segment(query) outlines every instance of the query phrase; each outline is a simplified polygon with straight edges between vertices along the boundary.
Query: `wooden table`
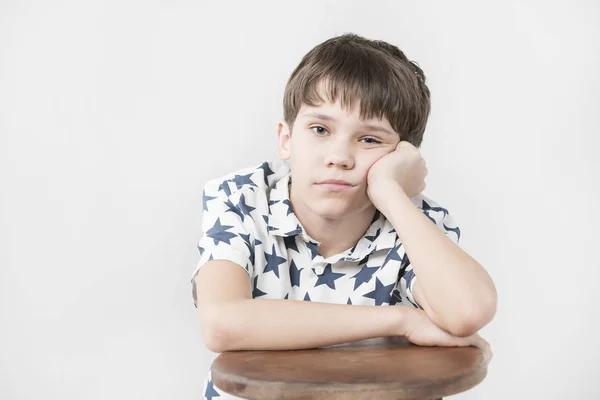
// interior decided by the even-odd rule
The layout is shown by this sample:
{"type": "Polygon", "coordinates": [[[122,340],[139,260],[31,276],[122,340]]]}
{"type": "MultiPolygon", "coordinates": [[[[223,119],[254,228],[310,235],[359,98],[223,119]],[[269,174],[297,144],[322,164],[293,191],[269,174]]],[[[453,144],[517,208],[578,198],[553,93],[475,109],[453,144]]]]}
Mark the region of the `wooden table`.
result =
{"type": "Polygon", "coordinates": [[[249,400],[292,399],[380,399],[406,400],[437,399],[467,390],[481,382],[487,374],[487,363],[481,350],[474,347],[421,347],[413,345],[402,337],[372,339],[306,350],[270,351],[238,351],[221,353],[212,364],[212,379],[215,385],[226,392],[249,400]]]}

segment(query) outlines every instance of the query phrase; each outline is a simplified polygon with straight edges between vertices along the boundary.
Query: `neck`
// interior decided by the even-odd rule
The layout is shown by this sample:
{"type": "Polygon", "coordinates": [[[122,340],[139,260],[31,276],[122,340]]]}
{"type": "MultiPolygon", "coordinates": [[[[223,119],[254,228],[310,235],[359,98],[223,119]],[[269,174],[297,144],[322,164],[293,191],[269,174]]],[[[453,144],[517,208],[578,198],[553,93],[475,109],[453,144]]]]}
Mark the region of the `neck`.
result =
{"type": "Polygon", "coordinates": [[[371,205],[353,215],[342,218],[329,218],[318,215],[308,208],[302,202],[294,201],[291,189],[290,191],[290,200],[294,213],[302,225],[309,236],[320,243],[318,250],[321,255],[325,258],[338,254],[351,248],[362,238],[369,227],[376,211],[375,206],[371,205]]]}

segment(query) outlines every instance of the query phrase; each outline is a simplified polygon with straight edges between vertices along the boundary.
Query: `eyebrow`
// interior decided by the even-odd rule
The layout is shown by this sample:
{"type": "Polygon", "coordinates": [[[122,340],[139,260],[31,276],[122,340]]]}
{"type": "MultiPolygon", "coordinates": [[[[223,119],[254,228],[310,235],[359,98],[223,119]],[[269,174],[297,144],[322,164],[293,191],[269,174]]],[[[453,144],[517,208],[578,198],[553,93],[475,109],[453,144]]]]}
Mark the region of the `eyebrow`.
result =
{"type": "MultiPolygon", "coordinates": [[[[338,122],[338,120],[334,117],[316,112],[310,112],[312,113],[301,114],[302,116],[307,117],[312,117],[320,119],[327,121],[338,122]]],[[[370,131],[377,132],[381,132],[392,135],[394,134],[384,127],[362,123],[361,123],[362,127],[370,131]]]]}

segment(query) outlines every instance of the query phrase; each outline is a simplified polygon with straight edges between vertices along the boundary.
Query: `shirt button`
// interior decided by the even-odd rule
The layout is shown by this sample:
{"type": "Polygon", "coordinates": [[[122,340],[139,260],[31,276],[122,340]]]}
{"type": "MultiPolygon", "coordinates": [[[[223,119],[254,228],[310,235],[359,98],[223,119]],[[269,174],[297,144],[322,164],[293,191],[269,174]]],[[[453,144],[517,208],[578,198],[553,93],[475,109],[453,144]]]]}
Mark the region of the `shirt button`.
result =
{"type": "Polygon", "coordinates": [[[316,267],[315,270],[316,274],[320,275],[323,274],[324,270],[324,268],[322,267],[316,267]]]}

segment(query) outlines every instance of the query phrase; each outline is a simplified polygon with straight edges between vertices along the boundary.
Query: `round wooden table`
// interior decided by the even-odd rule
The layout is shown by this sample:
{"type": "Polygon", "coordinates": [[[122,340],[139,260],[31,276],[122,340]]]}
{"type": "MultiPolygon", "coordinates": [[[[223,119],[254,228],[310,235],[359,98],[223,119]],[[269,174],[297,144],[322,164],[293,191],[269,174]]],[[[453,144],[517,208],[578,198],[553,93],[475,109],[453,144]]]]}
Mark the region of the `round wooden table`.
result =
{"type": "Polygon", "coordinates": [[[425,347],[415,346],[402,337],[371,339],[344,344],[305,350],[271,351],[238,351],[221,353],[212,364],[212,379],[215,385],[226,392],[249,400],[292,399],[391,399],[396,400],[437,399],[468,390],[482,381],[487,373],[487,362],[482,351],[474,347],[425,347]]]}

